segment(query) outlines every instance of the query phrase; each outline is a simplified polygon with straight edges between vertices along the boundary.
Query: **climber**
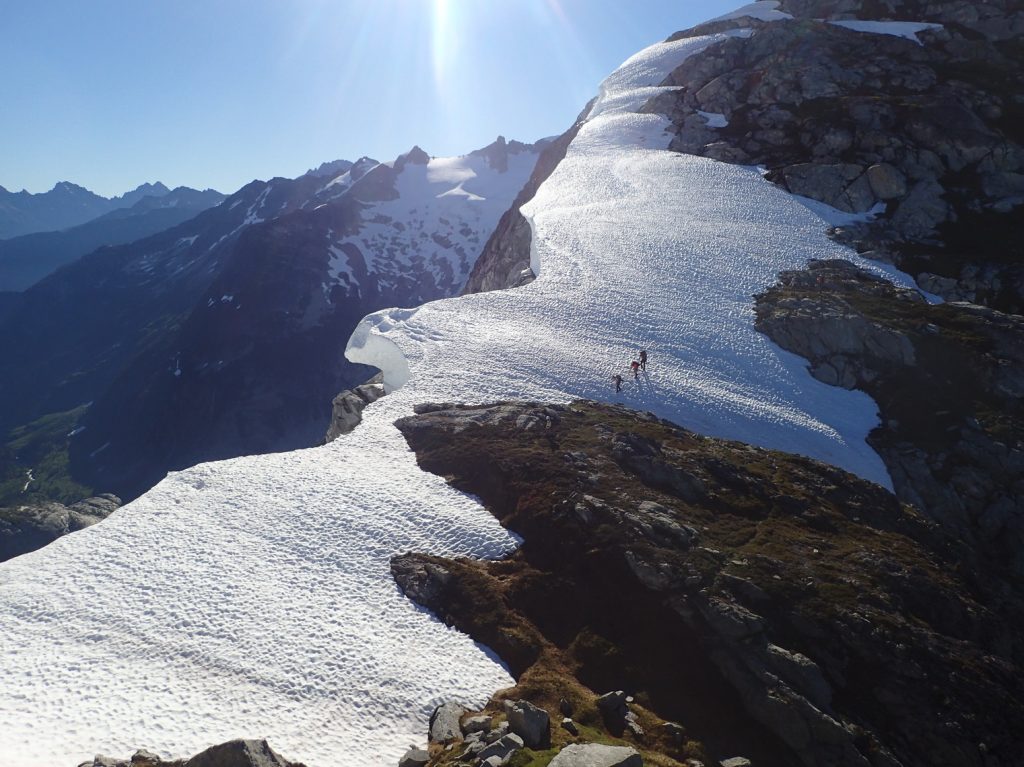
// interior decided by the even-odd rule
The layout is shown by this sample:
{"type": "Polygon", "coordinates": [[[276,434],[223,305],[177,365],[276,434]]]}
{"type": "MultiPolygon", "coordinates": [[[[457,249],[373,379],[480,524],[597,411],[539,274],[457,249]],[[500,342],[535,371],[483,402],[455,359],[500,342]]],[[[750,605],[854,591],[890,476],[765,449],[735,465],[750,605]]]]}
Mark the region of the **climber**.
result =
{"type": "Polygon", "coordinates": [[[619,374],[615,374],[613,377],[613,381],[615,385],[615,389],[616,393],[620,393],[622,390],[622,376],[619,374]]]}
{"type": "Polygon", "coordinates": [[[647,357],[647,352],[645,349],[641,349],[639,353],[640,370],[646,371],[647,357]]]}
{"type": "Polygon", "coordinates": [[[640,362],[635,360],[631,363],[630,368],[634,376],[634,380],[638,380],[639,376],[640,362]]]}

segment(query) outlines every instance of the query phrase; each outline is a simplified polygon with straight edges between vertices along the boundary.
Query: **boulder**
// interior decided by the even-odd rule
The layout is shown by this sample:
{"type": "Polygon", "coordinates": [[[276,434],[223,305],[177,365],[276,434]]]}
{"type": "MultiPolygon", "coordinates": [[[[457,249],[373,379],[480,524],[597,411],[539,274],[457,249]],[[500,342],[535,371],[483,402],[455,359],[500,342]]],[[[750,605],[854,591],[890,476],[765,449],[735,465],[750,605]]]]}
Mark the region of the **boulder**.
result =
{"type": "Polygon", "coordinates": [[[446,743],[461,737],[460,719],[465,712],[463,707],[453,702],[446,702],[436,708],[429,719],[429,739],[431,743],[446,743]]]}
{"type": "Polygon", "coordinates": [[[751,761],[744,757],[734,757],[722,760],[719,763],[720,767],[753,767],[751,761]]]}
{"type": "Polygon", "coordinates": [[[570,745],[561,750],[550,763],[550,767],[643,767],[643,761],[639,753],[634,748],[612,746],[589,743],[570,745]]]}
{"type": "Polygon", "coordinates": [[[193,757],[186,762],[184,767],[290,767],[290,763],[281,757],[272,750],[266,740],[248,740],[236,739],[210,748],[193,757]]]}
{"type": "Polygon", "coordinates": [[[561,723],[561,727],[572,735],[576,736],[580,733],[574,721],[570,718],[564,717],[561,723]]]}
{"type": "Polygon", "coordinates": [[[596,702],[598,708],[607,727],[615,734],[620,733],[626,727],[626,716],[628,711],[625,693],[621,690],[607,693],[599,697],[596,702]]]}
{"type": "Polygon", "coordinates": [[[491,744],[479,752],[479,758],[486,763],[488,759],[496,757],[503,763],[513,752],[524,748],[524,740],[514,733],[510,733],[491,744]]]}
{"type": "Polygon", "coordinates": [[[426,750],[417,748],[412,748],[405,753],[399,762],[399,767],[424,767],[430,760],[429,754],[426,750]]]}
{"type": "Polygon", "coordinates": [[[324,439],[324,443],[328,443],[340,436],[353,430],[361,421],[361,414],[367,405],[384,396],[385,392],[381,373],[368,382],[352,389],[343,391],[336,396],[332,402],[332,419],[324,439]]]}
{"type": "Polygon", "coordinates": [[[542,749],[550,747],[550,720],[548,712],[524,700],[518,701],[506,701],[505,706],[509,727],[513,733],[521,737],[528,748],[535,749],[542,749]]]}
{"type": "Polygon", "coordinates": [[[492,724],[492,717],[485,715],[476,715],[467,718],[462,722],[461,726],[463,733],[467,735],[478,732],[487,732],[491,730],[492,724]]]}

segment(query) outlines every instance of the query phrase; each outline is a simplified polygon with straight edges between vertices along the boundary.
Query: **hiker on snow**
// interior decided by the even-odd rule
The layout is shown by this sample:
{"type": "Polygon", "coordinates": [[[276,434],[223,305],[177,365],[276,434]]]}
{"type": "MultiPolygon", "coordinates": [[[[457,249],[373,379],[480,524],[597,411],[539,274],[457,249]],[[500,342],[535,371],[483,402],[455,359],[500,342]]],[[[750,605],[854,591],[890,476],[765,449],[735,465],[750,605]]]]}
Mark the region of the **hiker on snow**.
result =
{"type": "Polygon", "coordinates": [[[635,380],[638,380],[638,376],[640,367],[640,362],[634,360],[630,367],[633,373],[635,380]]]}
{"type": "Polygon", "coordinates": [[[615,385],[615,389],[616,393],[622,392],[622,378],[620,374],[615,374],[613,377],[613,381],[615,385]]]}
{"type": "Polygon", "coordinates": [[[639,353],[640,369],[646,371],[647,357],[647,351],[643,348],[639,353]]]}

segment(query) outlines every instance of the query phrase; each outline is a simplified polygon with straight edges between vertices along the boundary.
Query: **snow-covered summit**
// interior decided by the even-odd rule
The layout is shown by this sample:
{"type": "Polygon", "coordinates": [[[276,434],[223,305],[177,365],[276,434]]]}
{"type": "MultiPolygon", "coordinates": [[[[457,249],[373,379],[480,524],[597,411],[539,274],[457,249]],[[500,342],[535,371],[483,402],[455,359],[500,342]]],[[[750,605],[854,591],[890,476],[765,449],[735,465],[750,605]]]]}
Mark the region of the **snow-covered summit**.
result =
{"type": "MultiPolygon", "coordinates": [[[[449,555],[496,556],[511,549],[515,541],[474,501],[420,470],[392,422],[425,400],[477,402],[521,397],[563,401],[579,396],[624,401],[702,431],[814,455],[886,484],[885,469],[863,439],[877,418],[869,398],[812,380],[801,361],[754,332],[751,294],[771,283],[779,270],[802,266],[810,257],[853,256],[825,237],[826,221],[762,179],[756,170],[668,152],[664,118],[635,112],[674,66],[726,36],[717,34],[653,46],[603,83],[601,99],[557,168],[523,212],[532,221],[535,282],[519,290],[474,295],[369,316],[351,338],[347,356],[382,368],[391,394],[366,409],[362,426],[323,448],[206,464],[174,474],[102,524],[0,567],[0,643],[17,649],[0,657],[0,761],[29,767],[73,762],[97,751],[122,753],[140,745],[179,755],[240,735],[266,735],[277,750],[314,765],[393,765],[408,742],[421,742],[432,705],[451,697],[475,705],[511,680],[494,658],[404,599],[389,577],[388,557],[410,549],[449,555]],[[643,346],[650,352],[650,370],[616,397],[609,381],[643,346]]],[[[407,163],[395,184],[404,213],[461,199],[486,205],[498,178],[484,157],[407,163]]],[[[375,209],[382,222],[364,227],[356,238],[388,237],[396,220],[382,198],[375,209]]]]}

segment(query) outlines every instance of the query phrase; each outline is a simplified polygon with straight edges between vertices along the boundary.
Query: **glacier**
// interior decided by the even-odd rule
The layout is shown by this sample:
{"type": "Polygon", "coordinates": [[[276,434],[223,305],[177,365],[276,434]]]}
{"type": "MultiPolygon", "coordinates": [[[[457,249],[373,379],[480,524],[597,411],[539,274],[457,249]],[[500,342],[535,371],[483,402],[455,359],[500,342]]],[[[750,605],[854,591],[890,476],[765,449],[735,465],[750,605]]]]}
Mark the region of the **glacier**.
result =
{"type": "Polygon", "coordinates": [[[409,549],[451,556],[499,557],[513,550],[517,540],[473,500],[419,469],[393,422],[422,401],[484,402],[517,397],[560,402],[586,396],[646,409],[697,431],[809,455],[889,486],[885,467],[864,440],[878,416],[868,396],[823,385],[808,374],[805,361],[782,351],[754,330],[752,294],[773,283],[779,270],[802,267],[810,258],[846,257],[877,272],[885,271],[826,238],[827,221],[747,168],[669,152],[664,118],[635,112],[683,59],[726,37],[718,34],[655,45],[629,60],[603,83],[600,98],[559,166],[523,210],[533,229],[533,260],[540,277],[521,289],[467,296],[368,316],[350,339],[347,356],[382,368],[390,395],[369,406],[358,429],[321,448],[210,463],[178,472],[98,525],[0,566],[0,764],[11,767],[72,765],[99,752],[124,756],[139,747],[178,757],[234,737],[266,737],[280,753],[311,765],[393,765],[408,745],[423,743],[432,706],[451,698],[473,707],[513,681],[494,655],[404,599],[389,575],[389,556],[409,549]],[[640,347],[651,354],[647,373],[615,395],[610,376],[625,369],[640,347]]]}

